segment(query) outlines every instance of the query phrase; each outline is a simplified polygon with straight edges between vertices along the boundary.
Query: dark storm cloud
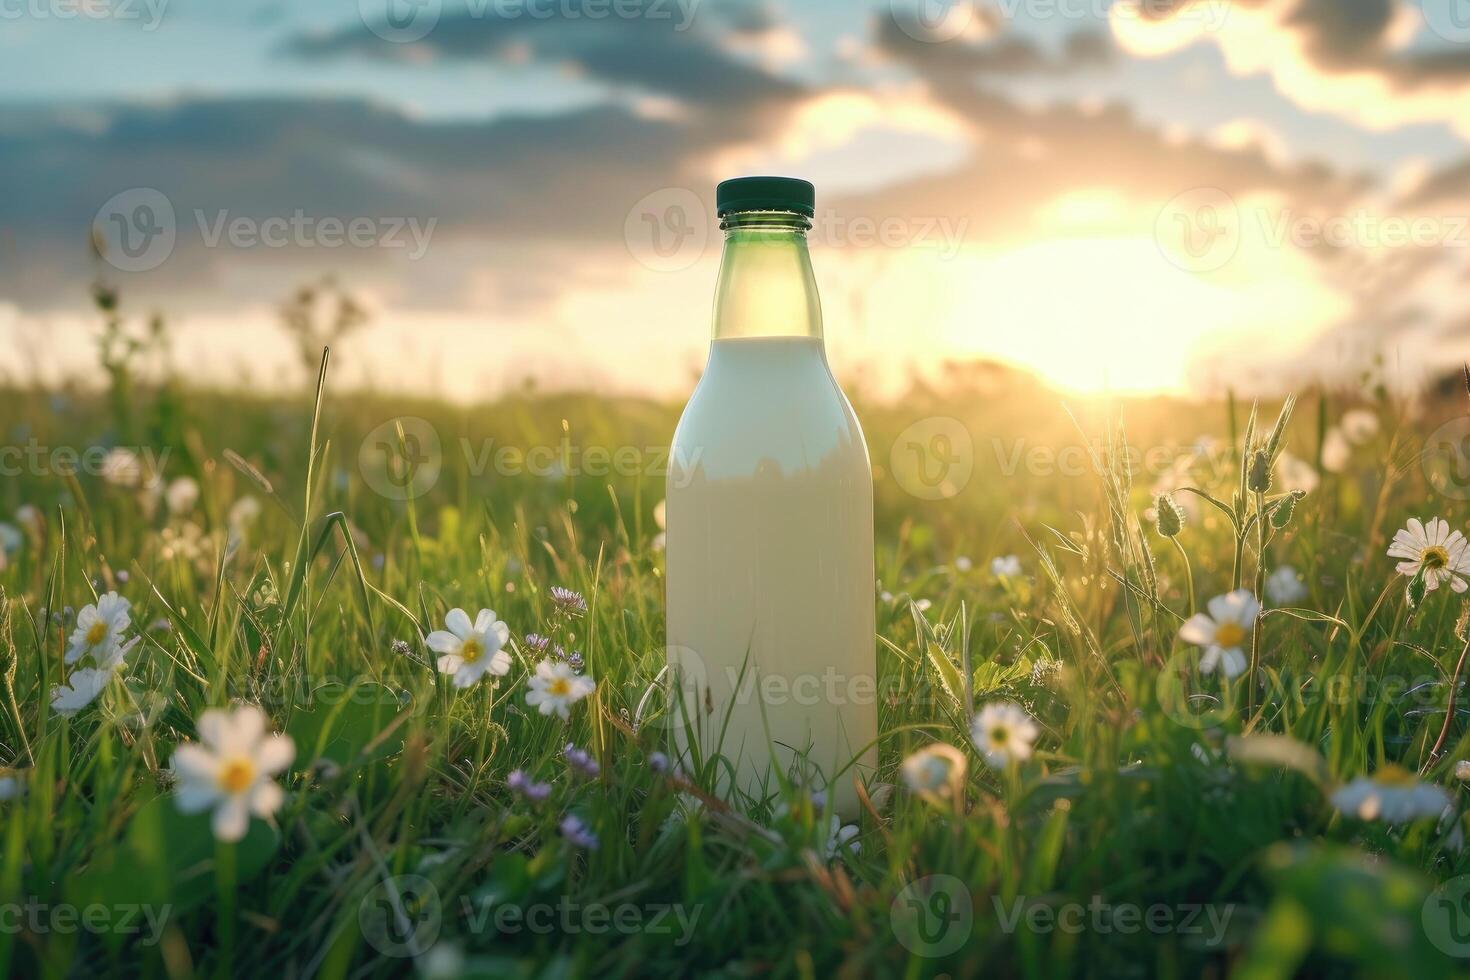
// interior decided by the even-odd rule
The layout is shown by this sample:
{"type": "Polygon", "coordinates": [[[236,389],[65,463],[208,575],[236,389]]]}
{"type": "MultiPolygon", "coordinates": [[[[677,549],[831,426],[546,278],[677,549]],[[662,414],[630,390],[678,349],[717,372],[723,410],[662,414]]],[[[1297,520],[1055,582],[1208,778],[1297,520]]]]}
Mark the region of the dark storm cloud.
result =
{"type": "Polygon", "coordinates": [[[553,16],[497,16],[492,6],[476,13],[463,12],[442,18],[424,38],[407,44],[387,42],[363,24],[327,35],[293,37],[281,50],[289,56],[310,59],[351,56],[379,59],[421,61],[425,59],[519,61],[528,57],[536,61],[569,66],[593,79],[612,86],[625,86],[705,107],[759,106],[799,97],[802,87],[728,56],[715,42],[716,32],[703,26],[705,20],[718,21],[727,33],[759,33],[775,26],[769,11],[759,6],[708,7],[698,6],[689,27],[682,29],[675,5],[649,0],[648,6],[669,16],[592,16],[578,12],[585,4],[552,5],[553,16]]]}
{"type": "MultiPolygon", "coordinates": [[[[1107,65],[1113,60],[1115,50],[1109,37],[1096,31],[1079,31],[1069,36],[1060,51],[1053,54],[1031,39],[1020,35],[1002,35],[983,42],[967,42],[957,39],[937,43],[919,40],[892,17],[881,17],[877,20],[873,42],[874,50],[880,56],[906,64],[925,74],[948,73],[971,74],[1000,73],[1014,74],[1029,73],[1060,75],[1107,65]]],[[[998,29],[1001,25],[995,22],[990,29],[998,29]]]]}

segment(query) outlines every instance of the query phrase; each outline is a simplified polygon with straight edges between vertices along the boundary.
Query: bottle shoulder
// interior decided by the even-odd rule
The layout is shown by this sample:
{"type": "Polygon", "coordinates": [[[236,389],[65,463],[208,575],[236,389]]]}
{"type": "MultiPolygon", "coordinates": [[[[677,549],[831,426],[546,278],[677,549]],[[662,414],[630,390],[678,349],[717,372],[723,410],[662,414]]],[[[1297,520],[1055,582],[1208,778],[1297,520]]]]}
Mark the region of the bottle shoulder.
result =
{"type": "Polygon", "coordinates": [[[753,341],[717,341],[704,373],[684,409],[674,436],[675,465],[694,465],[691,460],[725,464],[737,472],[760,463],[777,463],[782,470],[834,465],[868,466],[868,454],[860,422],[829,368],[817,341],[806,350],[781,350],[781,344],[767,345],[767,350],[729,348],[730,344],[751,345],[753,341]]]}

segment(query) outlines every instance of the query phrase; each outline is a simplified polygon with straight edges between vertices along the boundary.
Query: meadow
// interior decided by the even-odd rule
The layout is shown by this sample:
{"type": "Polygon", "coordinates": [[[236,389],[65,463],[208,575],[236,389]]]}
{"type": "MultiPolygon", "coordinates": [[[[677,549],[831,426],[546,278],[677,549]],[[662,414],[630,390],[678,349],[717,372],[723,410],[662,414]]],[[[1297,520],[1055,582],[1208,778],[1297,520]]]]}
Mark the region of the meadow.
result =
{"type": "Polygon", "coordinates": [[[1003,368],[960,368],[890,404],[855,395],[869,441],[876,487],[880,771],[858,820],[841,821],[799,785],[762,800],[720,798],[716,766],[693,770],[668,757],[662,610],[662,460],[680,405],[524,389],[471,408],[334,390],[329,362],[314,389],[292,397],[200,390],[103,352],[102,386],[3,390],[0,589],[0,974],[12,976],[841,976],[1453,976],[1470,948],[1465,812],[1470,722],[1464,691],[1470,480],[1458,466],[1464,389],[1392,397],[1369,375],[1355,391],[1301,391],[1293,402],[1068,399],[1003,368]],[[470,636],[497,650],[461,685],[438,659],[470,636]],[[1389,556],[1396,534],[1414,557],[1389,556]]]}

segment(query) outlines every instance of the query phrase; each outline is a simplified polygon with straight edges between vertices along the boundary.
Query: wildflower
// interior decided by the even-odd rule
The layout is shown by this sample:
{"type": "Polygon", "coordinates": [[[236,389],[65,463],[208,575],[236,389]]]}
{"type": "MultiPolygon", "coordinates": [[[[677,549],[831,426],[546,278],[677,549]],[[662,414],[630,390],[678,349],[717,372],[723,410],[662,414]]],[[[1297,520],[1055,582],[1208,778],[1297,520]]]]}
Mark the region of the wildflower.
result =
{"type": "Polygon", "coordinates": [[[44,529],[44,522],[40,510],[33,505],[25,504],[17,509],[14,516],[17,523],[27,532],[34,536],[39,537],[44,529]]]}
{"type": "Polygon", "coordinates": [[[115,486],[131,488],[140,486],[143,481],[143,464],[137,453],[130,449],[122,448],[113,448],[107,454],[100,465],[100,474],[105,481],[115,486]]]}
{"type": "Polygon", "coordinates": [[[1387,552],[1387,556],[1405,559],[1395,567],[1398,572],[1413,579],[1422,573],[1427,590],[1432,591],[1447,581],[1455,592],[1464,593],[1468,586],[1463,576],[1470,575],[1470,553],[1465,536],[1458,530],[1451,532],[1446,521],[1436,517],[1423,524],[1416,518],[1409,518],[1406,527],[1397,531],[1387,552]]]}
{"type": "Polygon", "coordinates": [[[73,670],[66,685],[55,685],[50,692],[50,703],[54,712],[65,717],[70,717],[93,702],[107,686],[111,680],[114,672],[112,668],[99,668],[88,667],[73,670]]]}
{"type": "Polygon", "coordinates": [[[954,568],[961,573],[966,573],[972,570],[973,564],[971,559],[967,556],[962,555],[955,558],[954,563],[954,568]]]}
{"type": "Polygon", "coordinates": [[[266,733],[266,714],[251,704],[230,711],[209,708],[198,718],[199,743],[186,743],[176,748],[171,765],[180,782],[175,801],[183,813],[197,813],[212,808],[212,826],[215,836],[222,841],[238,841],[246,834],[251,814],[267,819],[281,806],[285,794],[273,777],[287,769],[295,757],[295,745],[289,736],[266,733]]]}
{"type": "Polygon", "coordinates": [[[0,776],[0,802],[16,799],[24,794],[24,784],[17,775],[10,774],[0,776]]]}
{"type": "Polygon", "coordinates": [[[390,646],[390,651],[397,656],[408,656],[411,652],[411,646],[407,641],[400,639],[394,639],[390,646]]]}
{"type": "Polygon", "coordinates": [[[651,771],[657,774],[664,774],[670,771],[671,765],[670,761],[667,755],[660,751],[654,751],[648,755],[648,764],[651,771]]]}
{"type": "Polygon", "coordinates": [[[231,532],[241,535],[258,520],[262,510],[262,505],[254,496],[245,496],[237,500],[231,507],[227,515],[227,519],[231,532]]]}
{"type": "Polygon", "coordinates": [[[560,822],[559,827],[561,834],[575,847],[586,850],[596,850],[599,845],[599,840],[580,818],[569,814],[560,822]]]}
{"type": "Polygon", "coordinates": [[[1321,463],[1324,470],[1333,473],[1342,473],[1351,462],[1352,445],[1339,427],[1331,427],[1324,434],[1321,449],[1321,463]]]}
{"type": "Polygon", "coordinates": [[[1464,781],[1470,780],[1470,760],[1458,760],[1454,768],[1454,777],[1459,780],[1464,781]]]}
{"type": "Polygon", "coordinates": [[[175,479],[169,483],[165,491],[165,501],[170,513],[180,516],[184,515],[193,510],[198,501],[200,494],[199,484],[191,477],[183,476],[175,479]]]}
{"type": "Polygon", "coordinates": [[[1380,431],[1380,423],[1376,414],[1368,409],[1357,408],[1346,411],[1340,420],[1338,427],[1349,442],[1355,445],[1362,445],[1372,440],[1380,431]]]}
{"type": "Polygon", "coordinates": [[[25,536],[18,527],[5,522],[0,522],[0,553],[7,555],[16,553],[25,544],[25,536]]]}
{"type": "Polygon", "coordinates": [[[587,751],[577,747],[569,741],[564,748],[563,753],[570,767],[574,770],[589,778],[594,778],[600,774],[600,765],[587,751]]]}
{"type": "Polygon", "coordinates": [[[843,825],[837,815],[833,814],[830,819],[828,836],[825,847],[827,861],[831,860],[838,856],[839,851],[845,848],[853,854],[858,853],[860,845],[857,838],[861,832],[856,825],[843,825]]]}
{"type": "Polygon", "coordinates": [[[1277,457],[1277,473],[1283,490],[1290,491],[1298,490],[1307,493],[1314,491],[1320,483],[1320,476],[1312,465],[1284,451],[1277,457]]]}
{"type": "Polygon", "coordinates": [[[1218,666],[1227,678],[1233,678],[1245,671],[1247,664],[1242,648],[1260,611],[1260,604],[1248,590],[1240,589],[1211,599],[1208,605],[1209,613],[1196,613],[1180,628],[1179,637],[1185,641],[1205,648],[1199,666],[1202,673],[1213,673],[1218,666]]]}
{"type": "Polygon", "coordinates": [[[548,798],[552,790],[551,784],[532,780],[523,770],[517,769],[510,773],[506,780],[509,788],[531,802],[538,803],[548,798]]]}
{"type": "Polygon", "coordinates": [[[1414,774],[1397,765],[1389,764],[1379,768],[1371,777],[1359,777],[1332,793],[1331,802],[1339,811],[1363,820],[1380,820],[1391,823],[1405,822],[1425,817],[1438,816],[1452,804],[1447,791],[1436,785],[1418,782],[1414,774]]]}
{"type": "Polygon", "coordinates": [[[583,655],[578,651],[573,650],[569,654],[564,651],[559,651],[563,660],[575,671],[579,673],[583,670],[585,663],[583,655]]]}
{"type": "Polygon", "coordinates": [[[1155,501],[1155,524],[1157,533],[1164,537],[1175,538],[1182,530],[1186,521],[1185,513],[1169,494],[1159,494],[1155,501]]]}
{"type": "Polygon", "coordinates": [[[579,616],[586,612],[588,607],[585,598],[578,592],[559,586],[552,586],[549,591],[549,596],[556,607],[564,613],[570,616],[579,616]]]}
{"type": "Polygon", "coordinates": [[[1264,450],[1257,450],[1253,455],[1247,471],[1247,487],[1251,492],[1264,493],[1270,490],[1272,481],[1270,453],[1264,450]]]}
{"type": "Polygon", "coordinates": [[[109,592],[98,599],[97,604],[85,606],[77,616],[76,627],[70,638],[70,644],[65,656],[65,663],[74,663],[82,657],[89,655],[100,665],[116,651],[121,642],[123,633],[131,625],[129,601],[115,592],[109,592]]]}
{"type": "Polygon", "coordinates": [[[956,748],[946,743],[932,743],[916,751],[903,760],[900,770],[905,783],[912,792],[929,799],[950,799],[960,794],[967,768],[965,756],[956,748]]]}
{"type": "Polygon", "coordinates": [[[1019,577],[1022,573],[1022,567],[1017,555],[1007,555],[992,559],[990,566],[991,574],[999,578],[1019,577]]]}
{"type": "Polygon", "coordinates": [[[589,677],[577,674],[568,664],[547,659],[540,661],[535,668],[535,673],[528,682],[530,690],[526,696],[527,704],[538,708],[542,716],[555,712],[564,720],[568,718],[571,705],[591,694],[596,688],[595,682],[589,677]]]}
{"type": "Polygon", "coordinates": [[[1038,729],[1034,721],[1024,710],[1014,703],[1001,701],[986,704],[971,722],[971,737],[975,746],[992,768],[1003,768],[1012,761],[1020,762],[1031,756],[1038,729]]]}
{"type": "Polygon", "coordinates": [[[544,653],[547,649],[551,642],[550,637],[535,633],[527,633],[524,638],[524,646],[529,650],[536,653],[544,653]]]}
{"type": "Polygon", "coordinates": [[[497,619],[493,610],[482,609],[472,624],[465,610],[454,608],[446,616],[446,630],[432,632],[425,640],[429,648],[440,655],[436,663],[441,673],[453,675],[453,685],[458,688],[468,688],[488,673],[498,676],[507,674],[511,665],[510,655],[502,648],[509,638],[508,626],[497,619]]]}
{"type": "Polygon", "coordinates": [[[1265,584],[1265,592],[1272,604],[1278,606],[1289,605],[1306,598],[1307,590],[1296,570],[1292,566],[1284,565],[1276,568],[1267,578],[1265,584]]]}

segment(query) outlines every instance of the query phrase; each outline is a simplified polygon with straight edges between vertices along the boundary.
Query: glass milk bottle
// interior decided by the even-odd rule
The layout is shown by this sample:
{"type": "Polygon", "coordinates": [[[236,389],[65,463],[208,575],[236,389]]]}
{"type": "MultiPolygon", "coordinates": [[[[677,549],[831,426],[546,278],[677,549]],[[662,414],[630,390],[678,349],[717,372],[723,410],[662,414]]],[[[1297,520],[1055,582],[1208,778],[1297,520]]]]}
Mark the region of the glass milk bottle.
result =
{"type": "Polygon", "coordinates": [[[826,360],[820,305],[806,240],[814,213],[814,189],[806,180],[747,176],[725,181],[717,188],[717,212],[726,238],[715,300],[713,336],[707,365],[675,431],[666,494],[668,660],[678,693],[671,708],[676,747],[686,768],[719,753],[731,762],[741,791],[758,798],[778,792],[782,776],[820,792],[846,817],[858,810],[854,777],[867,778],[876,762],[877,709],[874,601],[873,501],[870,463],[861,427],[826,360]]]}

